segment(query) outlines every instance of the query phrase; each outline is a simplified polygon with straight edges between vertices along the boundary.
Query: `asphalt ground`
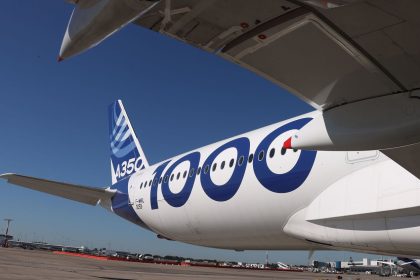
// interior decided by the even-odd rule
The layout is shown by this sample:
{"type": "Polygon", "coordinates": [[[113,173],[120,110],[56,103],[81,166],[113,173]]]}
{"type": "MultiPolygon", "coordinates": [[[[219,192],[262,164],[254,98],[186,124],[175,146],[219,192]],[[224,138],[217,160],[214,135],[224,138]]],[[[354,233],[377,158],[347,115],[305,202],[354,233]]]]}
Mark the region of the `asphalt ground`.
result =
{"type": "MultiPolygon", "coordinates": [[[[266,271],[239,269],[215,268],[192,267],[165,265],[118,261],[104,260],[97,260],[65,255],[59,255],[45,251],[27,250],[15,248],[0,248],[0,280],[13,279],[55,279],[65,280],[70,279],[121,280],[139,280],[143,279],[158,280],[172,280],[185,279],[210,280],[225,279],[229,280],[242,279],[310,279],[327,280],[337,279],[337,275],[302,272],[266,271]]],[[[379,279],[379,276],[360,274],[362,275],[342,275],[344,280],[369,279],[379,279]]]]}

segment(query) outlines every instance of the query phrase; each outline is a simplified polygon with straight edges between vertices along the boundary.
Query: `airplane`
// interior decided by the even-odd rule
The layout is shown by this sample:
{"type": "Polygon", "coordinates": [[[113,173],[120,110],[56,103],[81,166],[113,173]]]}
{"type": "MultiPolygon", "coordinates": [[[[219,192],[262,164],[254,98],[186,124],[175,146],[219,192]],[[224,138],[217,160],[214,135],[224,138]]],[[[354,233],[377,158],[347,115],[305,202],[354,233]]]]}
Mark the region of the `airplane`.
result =
{"type": "Polygon", "coordinates": [[[314,107],[315,111],[203,147],[152,165],[148,162],[120,99],[109,107],[112,186],[101,189],[13,174],[0,175],[11,183],[91,205],[97,204],[134,223],[155,233],[160,238],[204,246],[237,250],[348,250],[416,258],[420,253],[420,156],[420,52],[419,1],[351,0],[268,0],[264,1],[214,0],[199,1],[185,0],[145,1],[135,0],[77,0],[65,34],[59,56],[60,61],[80,53],[98,44],[128,24],[133,23],[200,48],[239,65],[286,89],[314,107]]]}
{"type": "Polygon", "coordinates": [[[390,267],[399,267],[403,269],[411,275],[409,276],[414,276],[419,274],[420,272],[420,265],[419,267],[420,260],[418,259],[412,259],[404,257],[396,257],[398,258],[394,261],[379,261],[377,262],[390,267]]]}
{"type": "Polygon", "coordinates": [[[397,265],[408,271],[411,276],[418,275],[420,272],[420,268],[419,263],[420,265],[420,259],[412,259],[408,258],[398,257],[396,262],[396,266],[397,265]]]}

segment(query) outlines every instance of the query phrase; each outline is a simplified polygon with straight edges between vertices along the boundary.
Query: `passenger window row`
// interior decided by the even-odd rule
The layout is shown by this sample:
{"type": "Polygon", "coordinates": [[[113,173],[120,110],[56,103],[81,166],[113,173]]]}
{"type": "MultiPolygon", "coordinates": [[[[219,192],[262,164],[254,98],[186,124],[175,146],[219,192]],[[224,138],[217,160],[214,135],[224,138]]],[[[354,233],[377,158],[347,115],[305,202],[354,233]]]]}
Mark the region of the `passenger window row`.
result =
{"type": "MultiPolygon", "coordinates": [[[[159,178],[158,183],[161,184],[162,182],[166,183],[169,181],[178,180],[182,177],[182,178],[191,177],[195,175],[199,176],[203,168],[203,174],[207,174],[210,170],[210,166],[206,165],[205,167],[198,167],[195,173],[194,167],[187,171],[182,172],[184,173],[179,172],[175,175],[176,174],[171,174],[171,176],[166,175],[164,178],[162,177],[159,178]]],[[[145,181],[140,184],[140,189],[150,186],[157,183],[156,178],[155,180],[145,181]]],[[[268,157],[273,158],[276,152],[275,147],[269,150],[268,157]]],[[[258,161],[262,161],[265,155],[265,151],[261,150],[258,155],[258,161]]],[[[244,162],[245,158],[243,155],[239,157],[237,164],[241,167],[244,162]]],[[[228,166],[231,168],[235,165],[235,160],[233,157],[229,162],[228,166]]],[[[248,163],[252,163],[254,159],[254,154],[250,154],[248,157],[248,163]]],[[[214,173],[218,167],[217,163],[213,163],[211,169],[214,173]]],[[[220,165],[220,169],[223,170],[226,166],[226,161],[222,161],[220,165]]],[[[287,150],[281,147],[280,154],[284,156],[287,150]]],[[[298,152],[294,148],[293,152],[298,152]]]]}

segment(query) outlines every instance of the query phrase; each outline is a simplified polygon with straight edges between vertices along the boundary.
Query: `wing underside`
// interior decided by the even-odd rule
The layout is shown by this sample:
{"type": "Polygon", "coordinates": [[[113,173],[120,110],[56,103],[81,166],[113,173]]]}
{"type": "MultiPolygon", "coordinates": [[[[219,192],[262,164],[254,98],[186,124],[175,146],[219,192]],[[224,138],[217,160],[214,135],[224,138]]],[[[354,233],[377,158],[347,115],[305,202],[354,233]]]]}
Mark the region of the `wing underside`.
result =
{"type": "Polygon", "coordinates": [[[248,69],[289,90],[316,108],[323,110],[343,104],[415,88],[420,86],[420,42],[419,21],[415,11],[420,9],[420,1],[337,1],[344,5],[329,6],[335,8],[323,9],[318,5],[308,5],[308,3],[335,1],[293,1],[279,0],[253,1],[162,1],[134,23],[175,38],[213,53],[248,69]]]}

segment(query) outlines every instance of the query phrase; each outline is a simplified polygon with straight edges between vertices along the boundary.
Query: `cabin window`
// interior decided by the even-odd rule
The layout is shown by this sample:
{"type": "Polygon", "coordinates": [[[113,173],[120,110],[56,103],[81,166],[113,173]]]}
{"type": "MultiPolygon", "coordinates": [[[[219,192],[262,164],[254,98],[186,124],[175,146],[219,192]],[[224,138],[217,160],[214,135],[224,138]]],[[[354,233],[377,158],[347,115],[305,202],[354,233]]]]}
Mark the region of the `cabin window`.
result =
{"type": "Polygon", "coordinates": [[[189,177],[192,177],[194,173],[195,169],[194,171],[194,167],[193,169],[192,167],[189,173],[189,177]]]}
{"type": "Polygon", "coordinates": [[[215,171],[217,167],[217,163],[214,163],[212,167],[212,171],[214,172],[215,171]]]}
{"type": "Polygon", "coordinates": [[[164,179],[164,182],[167,183],[168,181],[168,177],[170,176],[166,175],[164,179]]]}
{"type": "Polygon", "coordinates": [[[201,167],[198,167],[197,171],[197,175],[200,175],[201,171],[201,167]]]}
{"type": "Polygon", "coordinates": [[[253,154],[250,154],[248,158],[248,162],[251,163],[253,160],[253,154]]]}
{"type": "Polygon", "coordinates": [[[159,184],[161,184],[163,179],[163,177],[160,177],[159,182],[159,184]]]}
{"type": "Polygon", "coordinates": [[[234,159],[231,159],[229,165],[230,168],[232,168],[234,164],[234,159]]]}
{"type": "Polygon", "coordinates": [[[259,153],[258,158],[259,159],[257,160],[262,161],[264,157],[264,150],[263,150],[259,153]]]}
{"type": "Polygon", "coordinates": [[[269,157],[272,158],[273,158],[275,154],[275,150],[276,149],[272,148],[269,153],[269,157]]]}
{"type": "Polygon", "coordinates": [[[188,171],[184,171],[183,176],[183,178],[186,178],[187,172],[188,171]]]}
{"type": "Polygon", "coordinates": [[[204,172],[206,175],[209,171],[209,165],[206,165],[204,171],[204,172]]]}
{"type": "Polygon", "coordinates": [[[143,181],[140,185],[140,189],[142,189],[143,185],[143,181]]]}
{"type": "Polygon", "coordinates": [[[222,161],[221,165],[221,169],[224,169],[225,165],[225,161],[222,161]]]}
{"type": "Polygon", "coordinates": [[[176,179],[178,180],[180,177],[180,172],[178,172],[176,179]]]}
{"type": "Polygon", "coordinates": [[[149,188],[151,186],[152,182],[152,180],[150,180],[149,183],[149,188]]]}
{"type": "Polygon", "coordinates": [[[170,181],[173,181],[174,175],[173,173],[170,178],[170,181]]]}
{"type": "Polygon", "coordinates": [[[238,165],[241,166],[243,164],[244,160],[244,156],[241,156],[238,161],[238,165]]]}
{"type": "Polygon", "coordinates": [[[286,150],[283,146],[281,149],[281,155],[285,155],[286,151],[286,150]]]}

